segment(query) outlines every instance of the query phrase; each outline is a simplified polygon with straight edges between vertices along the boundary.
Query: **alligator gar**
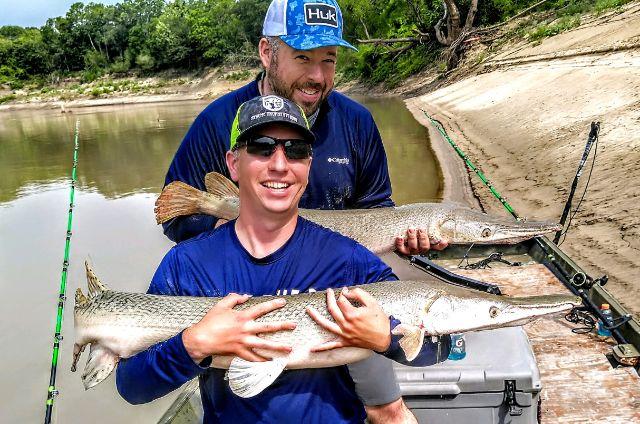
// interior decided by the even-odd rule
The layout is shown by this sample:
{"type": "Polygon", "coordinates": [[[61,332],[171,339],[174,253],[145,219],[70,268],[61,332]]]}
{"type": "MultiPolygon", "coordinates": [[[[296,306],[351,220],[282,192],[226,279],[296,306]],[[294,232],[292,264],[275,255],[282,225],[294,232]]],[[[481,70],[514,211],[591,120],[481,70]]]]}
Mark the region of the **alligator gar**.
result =
{"type": "MultiPolygon", "coordinates": [[[[72,368],[74,372],[80,356],[86,345],[90,343],[90,353],[82,378],[85,388],[89,389],[104,380],[116,368],[119,358],[127,358],[161,341],[168,339],[201,319],[221,298],[168,296],[118,292],[106,289],[87,264],[88,297],[84,296],[80,289],[76,290],[74,315],[76,336],[72,368]]],[[[409,361],[418,355],[425,337],[525,324],[539,316],[565,311],[580,304],[580,298],[566,295],[519,297],[498,296],[437,282],[415,281],[390,281],[358,286],[373,296],[387,314],[397,318],[402,322],[392,332],[401,336],[400,345],[409,361]]],[[[252,397],[270,385],[284,369],[317,368],[336,366],[359,361],[373,354],[370,350],[350,347],[321,352],[310,352],[311,348],[325,342],[335,340],[336,336],[319,326],[306,312],[306,307],[312,307],[326,318],[332,320],[326,308],[326,292],[315,292],[285,296],[286,305],[261,317],[256,321],[294,321],[297,325],[295,330],[264,334],[264,338],[285,343],[294,349],[289,353],[255,350],[259,354],[272,360],[264,362],[249,362],[237,357],[215,356],[211,366],[229,369],[227,373],[232,392],[243,397],[252,397]]],[[[236,308],[243,309],[273,298],[271,295],[251,298],[236,308]]]]}
{"type": "MultiPolygon", "coordinates": [[[[300,209],[298,214],[309,220],[353,239],[375,253],[380,254],[394,250],[396,237],[405,237],[408,229],[425,229],[432,240],[446,240],[450,244],[513,244],[545,233],[558,231],[560,227],[557,223],[541,221],[536,222],[516,221],[509,217],[492,216],[454,203],[418,203],[401,206],[368,209],[330,210],[300,209]]],[[[176,180],[165,187],[156,202],[156,222],[160,224],[178,216],[202,213],[229,220],[237,218],[239,211],[238,188],[223,175],[212,172],[205,176],[206,193],[182,182],[176,180]]]]}

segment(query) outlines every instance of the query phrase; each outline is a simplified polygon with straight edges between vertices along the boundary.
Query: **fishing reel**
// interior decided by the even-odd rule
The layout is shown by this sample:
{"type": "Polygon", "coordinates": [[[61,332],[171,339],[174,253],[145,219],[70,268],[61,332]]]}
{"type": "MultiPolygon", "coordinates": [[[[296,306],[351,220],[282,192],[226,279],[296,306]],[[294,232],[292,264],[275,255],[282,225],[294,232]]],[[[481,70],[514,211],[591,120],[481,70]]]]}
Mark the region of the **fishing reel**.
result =
{"type": "Polygon", "coordinates": [[[595,284],[602,286],[606,285],[608,281],[608,277],[606,274],[599,278],[595,279],[589,276],[582,272],[578,272],[570,278],[570,282],[574,287],[584,289],[589,289],[595,284]]]}

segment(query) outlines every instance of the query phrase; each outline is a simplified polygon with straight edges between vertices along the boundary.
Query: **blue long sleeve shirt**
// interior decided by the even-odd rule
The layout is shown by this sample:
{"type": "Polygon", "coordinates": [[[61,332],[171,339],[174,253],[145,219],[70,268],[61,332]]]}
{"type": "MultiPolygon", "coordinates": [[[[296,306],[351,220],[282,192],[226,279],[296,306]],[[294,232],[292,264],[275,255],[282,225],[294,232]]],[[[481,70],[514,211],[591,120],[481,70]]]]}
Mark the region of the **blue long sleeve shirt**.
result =
{"type": "MultiPolygon", "coordinates": [[[[214,230],[179,244],[170,250],[161,263],[152,280],[148,292],[155,294],[190,296],[223,296],[231,292],[259,295],[282,295],[396,279],[391,269],[372,253],[352,240],[328,230],[302,218],[298,218],[297,226],[291,238],[279,250],[264,258],[258,259],[251,256],[240,243],[234,229],[235,220],[227,223],[214,230]]],[[[186,351],[181,333],[128,359],[122,360],[117,369],[117,387],[122,397],[131,403],[145,403],[164,395],[195,377],[200,377],[200,386],[206,423],[230,422],[237,423],[273,422],[282,423],[362,423],[365,417],[363,406],[357,396],[346,366],[318,369],[286,370],[269,388],[249,400],[234,396],[224,378],[224,370],[209,369],[207,360],[200,364],[195,364],[186,351]]],[[[422,365],[436,363],[436,345],[427,340],[416,363],[422,365]]],[[[404,357],[395,341],[386,355],[396,359],[404,357]]]]}
{"type": "MultiPolygon", "coordinates": [[[[313,159],[309,177],[309,183],[299,203],[300,208],[319,209],[342,209],[393,206],[386,155],[378,129],[369,111],[358,103],[333,90],[322,104],[312,130],[317,138],[313,146],[313,159]]],[[[224,155],[229,148],[232,123],[238,108],[242,103],[259,95],[257,80],[245,86],[217,99],[202,111],[191,126],[178,149],[166,175],[165,184],[179,180],[205,191],[204,176],[213,171],[229,176],[224,155]]],[[[198,214],[172,219],[163,225],[165,233],[171,240],[178,242],[212,229],[217,219],[207,215],[198,214]]]]}

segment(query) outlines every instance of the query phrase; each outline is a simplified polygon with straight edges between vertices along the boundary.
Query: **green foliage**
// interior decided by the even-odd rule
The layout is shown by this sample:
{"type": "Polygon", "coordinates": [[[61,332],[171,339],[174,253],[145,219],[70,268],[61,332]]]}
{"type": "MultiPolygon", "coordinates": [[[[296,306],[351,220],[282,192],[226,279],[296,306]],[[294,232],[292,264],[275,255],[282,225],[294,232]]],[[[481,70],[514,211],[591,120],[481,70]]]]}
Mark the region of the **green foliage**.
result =
{"type": "Polygon", "coordinates": [[[140,69],[145,70],[150,70],[154,68],[155,62],[154,58],[147,52],[143,52],[139,54],[138,54],[136,58],[136,64],[140,69]]]}
{"type": "Polygon", "coordinates": [[[95,50],[90,50],[85,53],[84,57],[85,69],[90,70],[97,70],[105,68],[108,64],[108,60],[105,55],[95,50]]]}
{"type": "Polygon", "coordinates": [[[12,94],[8,94],[10,95],[0,96],[0,104],[2,104],[13,100],[16,99],[16,96],[12,94]]]}
{"type": "Polygon", "coordinates": [[[632,1],[633,0],[597,0],[594,6],[595,12],[602,12],[606,10],[611,9],[617,8],[632,1]]]}
{"type": "Polygon", "coordinates": [[[98,97],[104,93],[102,87],[94,87],[90,92],[91,96],[96,97],[98,97]]]}
{"type": "Polygon", "coordinates": [[[544,24],[540,25],[526,35],[530,41],[537,42],[544,38],[555,35],[576,27],[580,25],[580,16],[565,16],[548,25],[544,24]]]}
{"type": "Polygon", "coordinates": [[[89,83],[94,81],[101,77],[103,74],[101,70],[97,69],[93,68],[95,69],[90,69],[86,70],[81,73],[80,81],[83,83],[89,83]]]}
{"type": "MultiPolygon", "coordinates": [[[[224,64],[252,66],[258,64],[256,50],[269,0],[123,0],[113,6],[93,2],[72,4],[64,15],[51,18],[41,28],[0,27],[0,83],[13,88],[59,82],[60,76],[79,75],[82,82],[92,82],[108,73],[120,74],[143,71],[147,74],[171,68],[194,70],[224,64]]],[[[340,0],[345,26],[344,37],[359,48],[358,52],[340,48],[338,75],[343,79],[361,79],[368,82],[395,85],[408,76],[430,66],[441,66],[439,59],[440,47],[435,43],[417,44],[405,49],[406,44],[379,45],[358,44],[356,39],[414,37],[419,33],[427,34],[435,41],[434,25],[442,18],[443,10],[442,0],[340,0]]],[[[579,25],[579,14],[586,12],[599,12],[620,6],[632,0],[551,0],[536,9],[551,11],[556,20],[550,23],[520,29],[519,36],[527,35],[533,42],[579,25]]],[[[534,4],[538,0],[489,0],[480,2],[474,25],[489,25],[503,21],[534,4]]],[[[455,0],[463,20],[472,0],[455,0]]],[[[100,96],[110,89],[103,87],[90,94],[100,96]]],[[[128,91],[143,90],[138,86],[130,86],[128,91]]],[[[227,78],[244,78],[244,74],[231,75],[227,78]]]]}
{"type": "Polygon", "coordinates": [[[126,73],[130,68],[130,60],[127,58],[118,58],[110,65],[109,70],[112,73],[119,74],[126,73]]]}
{"type": "Polygon", "coordinates": [[[379,47],[374,47],[369,44],[361,47],[357,53],[351,53],[340,58],[339,72],[342,79],[358,79],[369,84],[384,84],[390,88],[396,86],[408,77],[430,66],[435,62],[438,51],[433,45],[419,45],[408,50],[402,54],[379,47]]]}
{"type": "Polygon", "coordinates": [[[230,81],[239,81],[248,79],[251,75],[251,71],[249,70],[243,70],[241,71],[233,72],[225,76],[224,79],[230,81]]]}

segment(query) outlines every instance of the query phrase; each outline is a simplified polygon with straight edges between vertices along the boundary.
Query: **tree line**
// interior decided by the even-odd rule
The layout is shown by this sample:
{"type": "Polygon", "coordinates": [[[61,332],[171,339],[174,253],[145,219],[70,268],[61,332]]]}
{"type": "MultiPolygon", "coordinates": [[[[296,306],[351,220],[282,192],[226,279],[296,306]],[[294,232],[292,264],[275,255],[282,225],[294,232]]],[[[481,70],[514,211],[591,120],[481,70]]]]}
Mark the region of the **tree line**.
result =
{"type": "MultiPolygon", "coordinates": [[[[225,63],[257,65],[256,47],[269,0],[125,0],[115,5],[74,3],[64,16],[50,18],[41,28],[24,28],[17,26],[0,26],[0,83],[17,89],[27,81],[39,80],[42,84],[53,83],[68,75],[79,75],[83,81],[91,81],[106,73],[126,73],[131,71],[151,73],[167,69],[196,70],[225,63]]],[[[498,23],[540,0],[340,0],[345,24],[345,37],[355,45],[359,39],[359,53],[345,53],[342,65],[345,75],[377,82],[394,75],[400,77],[419,70],[435,59],[444,46],[450,46],[471,27],[498,23]]],[[[544,7],[559,8],[589,0],[549,0],[544,7]]]]}

